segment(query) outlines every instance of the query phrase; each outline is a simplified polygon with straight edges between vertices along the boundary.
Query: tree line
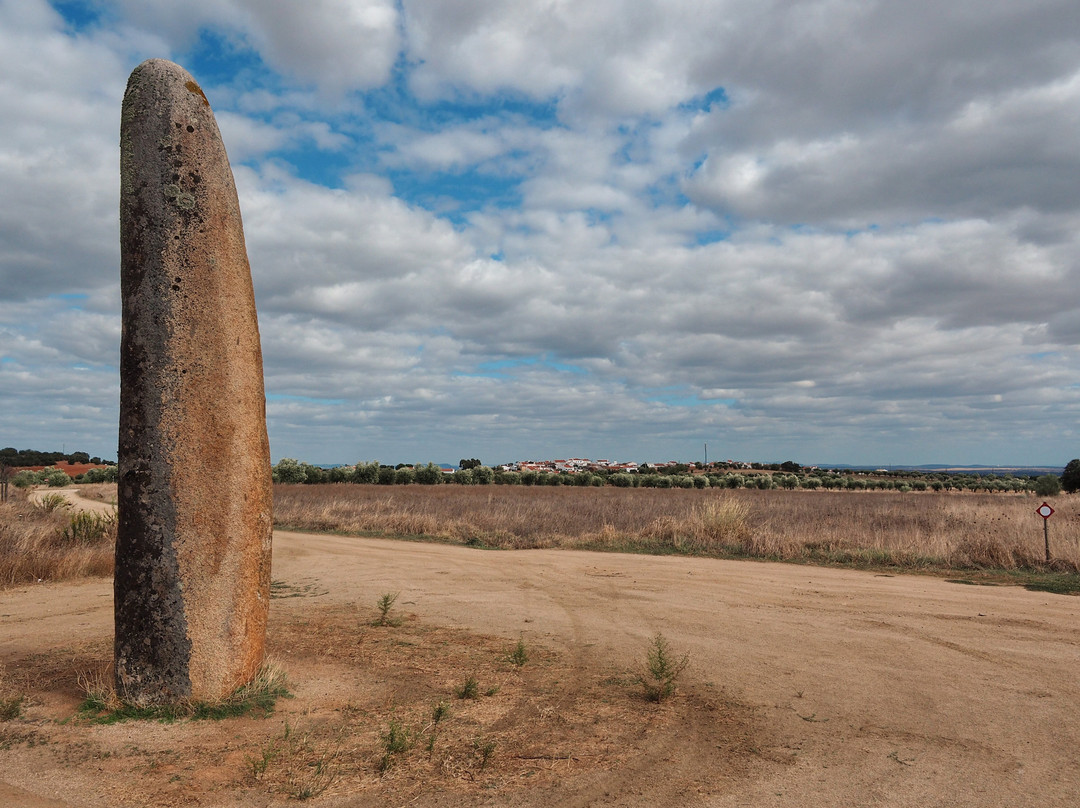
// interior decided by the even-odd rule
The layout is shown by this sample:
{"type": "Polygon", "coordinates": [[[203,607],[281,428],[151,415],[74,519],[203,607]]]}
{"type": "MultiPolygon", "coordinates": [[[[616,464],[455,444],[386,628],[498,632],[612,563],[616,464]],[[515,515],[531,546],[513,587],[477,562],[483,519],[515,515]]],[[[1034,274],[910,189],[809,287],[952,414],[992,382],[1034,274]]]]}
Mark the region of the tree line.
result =
{"type": "Polygon", "coordinates": [[[82,452],[65,453],[61,452],[47,452],[35,450],[7,447],[0,450],[0,464],[15,468],[34,466],[50,466],[62,462],[66,462],[74,464],[113,464],[113,461],[103,460],[99,457],[91,457],[88,453],[82,452]]]}
{"type": "Polygon", "coordinates": [[[693,473],[688,463],[633,473],[600,470],[572,473],[526,471],[518,472],[495,469],[470,460],[452,474],[431,463],[387,465],[372,461],[328,469],[286,457],[273,467],[273,482],[293,484],[355,483],[384,485],[435,484],[481,485],[612,486],[627,488],[685,488],[849,490],[942,491],[973,491],[995,493],[1032,492],[1045,497],[1080,490],[1080,459],[1071,461],[1062,474],[1031,477],[1002,474],[927,472],[895,472],[879,473],[806,470],[794,464],[777,464],[777,470],[752,473],[706,469],[696,463],[693,473]],[[792,470],[779,471],[782,465],[792,470]]]}

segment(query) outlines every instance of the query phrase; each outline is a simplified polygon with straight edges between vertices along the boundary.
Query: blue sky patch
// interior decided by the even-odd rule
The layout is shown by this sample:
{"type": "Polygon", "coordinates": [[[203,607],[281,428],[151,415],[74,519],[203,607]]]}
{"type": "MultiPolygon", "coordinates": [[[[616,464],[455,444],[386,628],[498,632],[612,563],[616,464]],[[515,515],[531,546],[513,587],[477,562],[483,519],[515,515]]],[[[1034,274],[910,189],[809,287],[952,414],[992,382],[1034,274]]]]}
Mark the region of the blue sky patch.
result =
{"type": "Polygon", "coordinates": [[[97,3],[85,2],[81,0],[54,0],[52,4],[56,11],[60,14],[71,29],[78,32],[94,27],[102,17],[103,13],[97,3]]]}

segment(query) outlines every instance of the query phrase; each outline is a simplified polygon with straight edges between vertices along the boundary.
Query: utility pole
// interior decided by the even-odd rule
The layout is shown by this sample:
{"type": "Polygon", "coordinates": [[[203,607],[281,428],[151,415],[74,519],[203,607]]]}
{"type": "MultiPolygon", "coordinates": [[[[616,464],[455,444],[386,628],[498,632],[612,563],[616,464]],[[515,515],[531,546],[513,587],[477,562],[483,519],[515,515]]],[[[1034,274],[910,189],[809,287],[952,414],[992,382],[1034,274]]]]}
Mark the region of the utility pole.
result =
{"type": "Polygon", "coordinates": [[[707,442],[705,442],[704,445],[704,465],[707,469],[708,465],[708,461],[707,442]]]}

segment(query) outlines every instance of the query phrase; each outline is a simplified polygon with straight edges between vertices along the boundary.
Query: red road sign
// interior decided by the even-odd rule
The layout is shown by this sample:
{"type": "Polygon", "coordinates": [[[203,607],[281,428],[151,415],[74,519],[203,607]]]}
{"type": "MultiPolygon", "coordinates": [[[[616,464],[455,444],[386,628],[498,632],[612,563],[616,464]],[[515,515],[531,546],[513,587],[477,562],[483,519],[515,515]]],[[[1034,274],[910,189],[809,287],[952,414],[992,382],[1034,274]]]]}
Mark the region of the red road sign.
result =
{"type": "Polygon", "coordinates": [[[1036,513],[1045,519],[1048,519],[1055,511],[1049,504],[1044,501],[1036,510],[1036,513]]]}

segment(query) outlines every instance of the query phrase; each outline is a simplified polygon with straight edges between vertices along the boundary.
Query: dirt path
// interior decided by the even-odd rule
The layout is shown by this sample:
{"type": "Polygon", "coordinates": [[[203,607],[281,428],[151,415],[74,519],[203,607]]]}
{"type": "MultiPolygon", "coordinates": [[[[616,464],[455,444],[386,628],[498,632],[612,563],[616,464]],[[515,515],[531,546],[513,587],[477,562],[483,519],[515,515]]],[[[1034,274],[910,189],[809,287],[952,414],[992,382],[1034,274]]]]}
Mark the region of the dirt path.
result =
{"type": "MultiPolygon", "coordinates": [[[[276,532],[273,579],[311,597],[273,602],[279,616],[373,604],[382,593],[400,591],[399,607],[427,624],[516,639],[566,655],[582,670],[635,666],[657,630],[691,657],[687,685],[711,686],[750,709],[767,748],[722,789],[692,790],[695,768],[716,763],[690,736],[619,782],[583,783],[558,794],[558,804],[653,805],[665,801],[704,806],[1074,806],[1080,789],[1080,648],[1077,636],[1080,599],[1002,587],[961,586],[930,577],[896,576],[778,564],[555,551],[487,551],[455,546],[276,532]]],[[[46,649],[68,647],[83,639],[111,639],[111,585],[107,580],[0,592],[0,661],[8,664],[46,649]]],[[[52,798],[65,792],[55,784],[36,790],[32,773],[10,774],[0,750],[1,798],[14,788],[52,798]]],[[[525,791],[504,802],[495,794],[482,804],[551,804],[553,794],[525,791]]],[[[449,804],[427,794],[414,804],[449,804]]],[[[367,804],[340,797],[324,804],[367,804]]],[[[29,796],[6,804],[38,805],[29,796]]]]}

